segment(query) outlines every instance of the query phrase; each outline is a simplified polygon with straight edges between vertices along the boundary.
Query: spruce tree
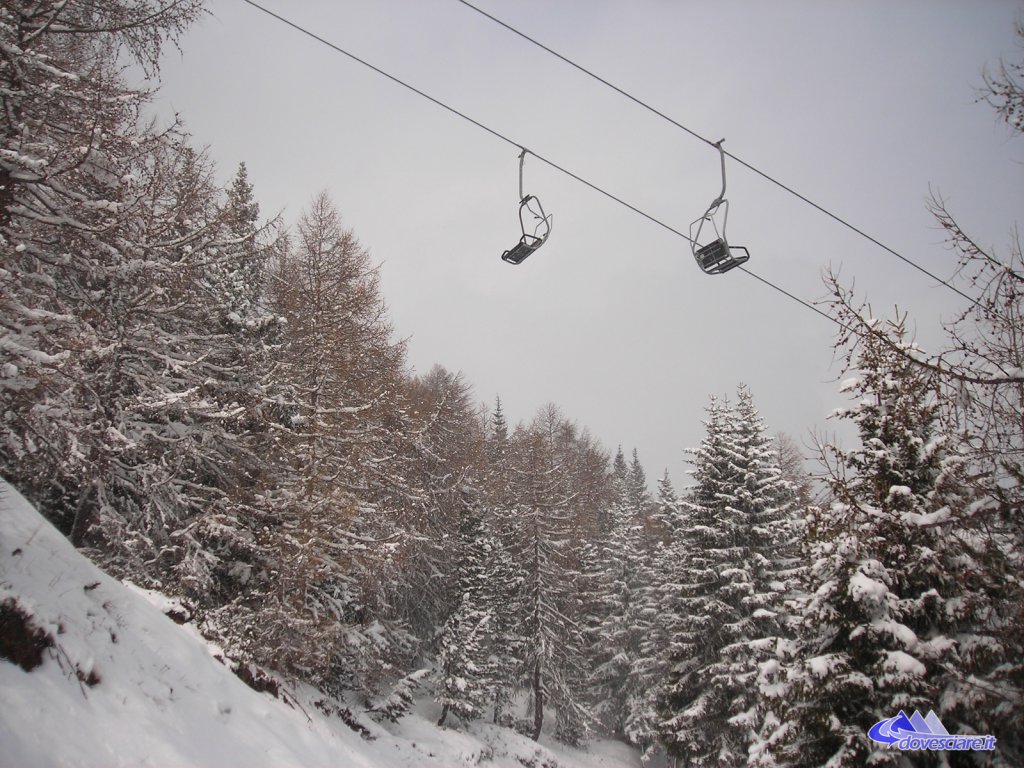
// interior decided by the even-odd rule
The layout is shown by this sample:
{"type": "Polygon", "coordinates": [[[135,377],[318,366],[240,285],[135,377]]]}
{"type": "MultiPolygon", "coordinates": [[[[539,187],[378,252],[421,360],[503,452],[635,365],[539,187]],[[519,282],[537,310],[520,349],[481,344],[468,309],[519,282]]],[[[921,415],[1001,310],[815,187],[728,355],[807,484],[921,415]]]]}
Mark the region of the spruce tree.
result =
{"type": "Polygon", "coordinates": [[[635,612],[640,630],[631,672],[633,689],[628,701],[623,729],[626,740],[642,748],[645,759],[651,759],[658,746],[660,716],[658,699],[660,691],[668,675],[667,651],[672,634],[678,627],[679,617],[672,614],[677,593],[672,580],[680,564],[685,561],[689,544],[684,535],[684,519],[680,501],[666,470],[658,482],[658,491],[651,515],[661,537],[644,549],[639,572],[635,612]]]}
{"type": "Polygon", "coordinates": [[[669,671],[662,697],[661,736],[671,754],[694,765],[745,765],[749,746],[755,741],[761,715],[757,705],[757,676],[760,662],[773,653],[783,631],[779,611],[786,586],[779,578],[778,553],[786,546],[791,493],[781,477],[768,437],[747,389],[740,387],[736,408],[720,405],[713,399],[708,409],[707,435],[694,456],[694,486],[683,503],[686,509],[684,535],[689,544],[685,560],[667,582],[665,600],[672,622],[666,661],[669,671]]]}
{"type": "MultiPolygon", "coordinates": [[[[946,344],[935,353],[899,343],[854,301],[852,292],[842,286],[835,274],[827,278],[834,314],[852,334],[842,344],[870,338],[887,344],[889,351],[936,380],[934,388],[942,405],[943,417],[966,464],[963,480],[969,502],[967,519],[954,529],[971,540],[972,559],[982,561],[971,572],[987,581],[988,613],[977,624],[989,637],[959,643],[963,659],[956,693],[943,693],[944,699],[968,703],[975,713],[963,721],[997,736],[999,747],[994,759],[1009,764],[1024,763],[1024,740],[1019,724],[1024,714],[1024,617],[1019,607],[1024,599],[1024,585],[1018,577],[1024,563],[1024,424],[1020,417],[1024,404],[1024,336],[1020,332],[1024,310],[1024,257],[1018,237],[1000,249],[984,244],[990,239],[970,231],[941,195],[931,194],[928,203],[946,245],[958,262],[952,278],[970,302],[945,323],[946,344]]],[[[1024,69],[1019,48],[1015,57],[985,71],[977,99],[994,108],[1012,140],[1019,140],[1024,126],[1024,89],[1019,76],[1024,69]]],[[[1024,26],[1016,25],[1017,39],[1024,37],[1024,26]]]]}
{"type": "Polygon", "coordinates": [[[777,761],[797,765],[929,764],[929,755],[890,749],[868,738],[868,730],[878,721],[904,713],[936,711],[949,733],[986,733],[994,691],[969,683],[998,645],[992,636],[991,586],[985,560],[988,547],[970,517],[972,508],[964,490],[964,463],[941,425],[933,378],[899,352],[910,347],[901,318],[888,324],[872,323],[878,333],[858,339],[849,351],[853,375],[844,384],[854,403],[836,412],[858,428],[859,446],[849,451],[826,445],[822,457],[831,474],[832,502],[809,520],[805,597],[799,625],[799,657],[787,665],[772,692],[781,718],[767,741],[777,761]]]}
{"type": "Polygon", "coordinates": [[[479,502],[475,501],[467,490],[463,495],[464,518],[459,528],[457,570],[457,606],[442,628],[440,650],[437,661],[439,679],[435,699],[443,706],[438,725],[444,725],[449,712],[466,721],[480,718],[493,697],[494,672],[492,660],[497,613],[508,608],[497,603],[495,566],[499,542],[489,534],[479,502]]]}
{"type": "Polygon", "coordinates": [[[510,725],[514,722],[511,705],[522,681],[525,647],[523,628],[525,610],[523,606],[525,579],[524,562],[520,556],[522,552],[520,507],[516,499],[518,461],[514,450],[520,434],[513,441],[504,413],[501,398],[496,397],[494,408],[486,422],[485,447],[486,466],[482,471],[481,488],[487,523],[496,543],[492,556],[493,582],[491,587],[496,605],[500,606],[493,618],[493,654],[490,660],[492,676],[492,721],[504,725],[510,725]]]}
{"type": "Polygon", "coordinates": [[[636,450],[628,466],[620,447],[613,464],[612,483],[613,492],[611,507],[607,516],[609,531],[601,534],[591,548],[588,566],[588,641],[591,672],[588,685],[594,713],[607,732],[626,739],[626,724],[643,692],[639,688],[636,668],[640,645],[649,628],[649,616],[642,611],[640,596],[649,575],[646,571],[644,526],[649,504],[645,475],[636,450]]]}

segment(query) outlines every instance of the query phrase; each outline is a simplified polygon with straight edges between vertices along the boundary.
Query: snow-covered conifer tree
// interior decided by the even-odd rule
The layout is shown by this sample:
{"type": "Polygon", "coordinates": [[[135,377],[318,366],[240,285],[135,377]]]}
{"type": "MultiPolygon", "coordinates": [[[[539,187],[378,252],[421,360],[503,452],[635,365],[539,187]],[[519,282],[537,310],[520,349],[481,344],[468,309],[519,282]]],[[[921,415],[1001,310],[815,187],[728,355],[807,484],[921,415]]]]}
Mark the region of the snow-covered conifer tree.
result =
{"type": "Polygon", "coordinates": [[[210,321],[217,299],[201,280],[210,264],[234,259],[207,163],[175,125],[161,132],[143,120],[148,93],[126,86],[121,75],[122,54],[135,58],[147,72],[155,72],[162,44],[175,40],[200,11],[201,2],[15,3],[0,10],[0,31],[7,54],[0,65],[5,91],[0,204],[4,288],[3,363],[5,474],[17,483],[78,543],[95,546],[108,566],[177,589],[205,590],[223,560],[194,524],[223,512],[224,493],[240,483],[232,473],[255,455],[239,439],[239,402],[221,395],[238,372],[229,364],[239,341],[210,321]]]}
{"type": "Polygon", "coordinates": [[[574,488],[573,477],[568,470],[577,436],[575,428],[554,406],[548,406],[541,411],[528,428],[516,434],[516,493],[517,502],[514,556],[521,565],[523,577],[520,608],[523,657],[522,679],[528,689],[533,720],[528,733],[536,740],[540,737],[547,708],[553,708],[556,715],[556,735],[566,741],[577,744],[584,736],[587,728],[587,713],[583,701],[584,662],[581,629],[578,622],[581,608],[577,592],[577,557],[573,550],[571,506],[574,488]]]}
{"type": "Polygon", "coordinates": [[[443,705],[439,724],[443,725],[450,712],[465,721],[480,718],[493,698],[495,666],[492,659],[504,649],[495,647],[494,640],[498,624],[495,617],[509,606],[498,604],[500,585],[496,583],[496,568],[501,544],[489,533],[479,502],[473,501],[468,490],[464,494],[464,518],[460,526],[458,540],[456,607],[442,629],[440,650],[437,661],[438,679],[436,700],[443,705]]]}
{"type": "Polygon", "coordinates": [[[408,378],[403,388],[404,399],[402,417],[396,422],[395,449],[402,452],[402,458],[387,475],[380,478],[389,488],[386,505],[401,516],[405,533],[391,561],[397,565],[384,578],[389,602],[414,633],[425,639],[433,636],[438,626],[448,619],[460,599],[455,576],[460,548],[451,546],[462,524],[467,488],[479,493],[484,456],[485,437],[479,415],[472,401],[470,388],[462,376],[435,365],[425,376],[408,378]],[[452,576],[437,579],[439,573],[452,576]]]}
{"type": "Polygon", "coordinates": [[[620,447],[613,464],[612,479],[613,490],[606,532],[597,531],[597,540],[590,545],[587,579],[587,620],[590,674],[588,688],[594,714],[608,732],[624,738],[626,721],[630,719],[633,705],[642,694],[638,687],[636,668],[640,644],[649,627],[649,616],[641,611],[640,593],[647,584],[645,541],[644,530],[650,501],[644,472],[635,449],[628,466],[620,447]]]}
{"type": "Polygon", "coordinates": [[[783,630],[779,611],[786,586],[780,579],[779,559],[787,544],[791,492],[781,478],[770,439],[746,389],[741,386],[736,407],[721,406],[714,399],[708,409],[707,434],[700,448],[694,452],[694,485],[684,502],[686,510],[683,538],[689,543],[685,559],[665,583],[665,608],[672,620],[666,658],[669,675],[662,693],[661,736],[671,754],[687,759],[691,765],[745,765],[749,746],[756,738],[760,717],[757,702],[757,675],[760,662],[774,651],[783,630]]]}
{"type": "Polygon", "coordinates": [[[799,628],[800,656],[788,665],[773,691],[780,720],[766,743],[780,764],[828,765],[898,764],[913,757],[869,740],[867,732],[877,721],[905,712],[934,710],[951,733],[989,733],[991,713],[1001,706],[1001,692],[975,676],[1000,649],[991,624],[993,587],[987,561],[994,549],[971,519],[970,497],[965,494],[964,463],[942,427],[932,377],[900,351],[911,349],[901,318],[887,324],[872,322],[878,333],[861,337],[848,348],[851,375],[843,386],[854,402],[836,414],[857,426],[860,445],[851,451],[826,445],[822,457],[831,474],[832,503],[809,520],[805,593],[799,628]]]}
{"type": "Polygon", "coordinates": [[[681,502],[672,482],[667,469],[657,483],[657,492],[654,509],[652,516],[667,535],[666,539],[671,540],[673,533],[678,531],[682,523],[681,502]]]}
{"type": "Polygon", "coordinates": [[[394,540],[395,532],[377,503],[388,490],[384,480],[394,453],[389,420],[397,420],[397,396],[404,348],[392,344],[379,288],[379,275],[353,233],[342,228],[339,214],[327,196],[320,194],[299,220],[295,244],[278,258],[272,277],[273,307],[287,321],[277,370],[288,386],[276,405],[281,422],[279,454],[288,469],[266,498],[275,516],[268,520],[267,545],[274,552],[271,585],[260,608],[262,634],[253,644],[267,662],[327,686],[373,692],[385,669],[410,651],[410,639],[387,615],[377,600],[383,595],[374,573],[385,558],[382,545],[394,540]]]}
{"type": "MultiPolygon", "coordinates": [[[[1024,740],[1019,724],[1024,716],[1024,616],[1019,608],[1024,598],[1024,583],[1019,577],[1024,562],[1024,424],[1020,417],[1024,404],[1024,335],[1020,332],[1024,315],[1024,261],[1019,236],[1000,249],[986,244],[990,238],[971,231],[938,193],[930,195],[929,208],[957,263],[952,283],[971,301],[945,323],[946,345],[930,355],[914,345],[896,343],[892,333],[855,303],[852,292],[842,286],[836,274],[827,276],[834,312],[855,339],[888,342],[888,350],[932,379],[943,410],[942,418],[966,464],[962,483],[967,489],[969,516],[952,527],[971,541],[971,573],[986,582],[987,616],[975,624],[988,639],[974,638],[957,646],[962,653],[958,693],[945,693],[942,700],[972,707],[974,714],[961,716],[963,722],[996,735],[1000,746],[995,759],[1009,765],[1024,763],[1024,740]],[[984,558],[976,553],[983,542],[984,558]]],[[[1003,60],[984,73],[978,101],[988,102],[1008,129],[1011,140],[1019,140],[1024,128],[1024,88],[1019,74],[1024,70],[1019,47],[1014,60],[1003,60]]],[[[1017,25],[1018,42],[1024,35],[1024,27],[1017,25]]]]}
{"type": "Polygon", "coordinates": [[[627,701],[623,730],[626,740],[643,749],[645,758],[649,758],[658,747],[659,727],[658,697],[668,673],[667,651],[674,630],[678,628],[679,617],[672,613],[677,592],[673,587],[673,578],[686,558],[688,543],[684,538],[684,521],[681,503],[666,470],[658,482],[658,492],[651,514],[660,538],[644,548],[640,567],[634,613],[641,629],[631,668],[632,689],[627,701]]]}

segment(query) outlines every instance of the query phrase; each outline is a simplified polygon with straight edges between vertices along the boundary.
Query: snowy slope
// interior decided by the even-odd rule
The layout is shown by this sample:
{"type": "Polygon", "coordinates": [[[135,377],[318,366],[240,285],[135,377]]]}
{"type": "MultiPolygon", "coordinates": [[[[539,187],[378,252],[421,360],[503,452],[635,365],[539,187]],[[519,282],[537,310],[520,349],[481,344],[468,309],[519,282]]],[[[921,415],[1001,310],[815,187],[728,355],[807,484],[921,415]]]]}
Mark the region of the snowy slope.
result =
{"type": "Polygon", "coordinates": [[[555,744],[538,745],[509,730],[479,723],[463,731],[437,728],[434,704],[426,702],[397,725],[382,726],[363,718],[376,738],[368,742],[337,719],[324,715],[310,703],[322,695],[310,690],[294,692],[298,706],[252,690],[215,658],[200,638],[167,618],[149,597],[104,574],[77,551],[11,487],[0,480],[0,605],[6,605],[4,636],[10,631],[12,606],[49,635],[54,644],[42,651],[42,664],[29,671],[8,660],[0,660],[0,766],[14,768],[37,766],[246,766],[330,766],[390,768],[413,766],[527,765],[584,768],[640,765],[637,753],[620,744],[599,741],[586,753],[555,744]]]}

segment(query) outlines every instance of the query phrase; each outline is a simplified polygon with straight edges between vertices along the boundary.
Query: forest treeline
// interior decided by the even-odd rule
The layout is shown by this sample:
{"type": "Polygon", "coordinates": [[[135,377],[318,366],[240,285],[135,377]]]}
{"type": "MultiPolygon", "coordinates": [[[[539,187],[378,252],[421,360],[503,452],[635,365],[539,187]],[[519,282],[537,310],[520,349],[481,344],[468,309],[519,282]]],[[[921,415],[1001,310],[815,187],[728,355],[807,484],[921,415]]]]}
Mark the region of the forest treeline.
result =
{"type": "MultiPolygon", "coordinates": [[[[441,368],[414,376],[389,324],[378,271],[326,193],[315,196],[293,226],[263,219],[244,164],[225,187],[181,124],[157,125],[147,115],[149,92],[128,86],[122,70],[128,60],[156,79],[160,53],[204,13],[201,0],[0,0],[0,471],[77,545],[114,574],[182,598],[195,625],[235,660],[317,686],[381,717],[400,718],[416,693],[434,696],[444,725],[487,718],[538,738],[543,729],[572,744],[606,733],[692,766],[1022,764],[1024,711],[1021,495],[1024,487],[1024,261],[1017,241],[1001,255],[980,248],[938,198],[932,210],[961,261],[957,277],[976,302],[947,326],[947,349],[928,357],[908,337],[906,316],[877,319],[834,276],[828,275],[849,404],[835,414],[857,428],[856,447],[817,446],[818,488],[811,489],[793,441],[772,438],[747,387],[707,403],[704,440],[689,453],[693,474],[678,491],[666,474],[652,492],[638,455],[612,454],[556,406],[543,406],[529,423],[508,424],[499,399],[481,408],[463,377],[441,368]],[[935,712],[950,733],[993,735],[996,751],[970,754],[899,751],[868,738],[871,726],[902,711],[935,712]]],[[[1021,132],[1020,67],[1009,63],[987,77],[984,95],[1015,135],[1021,132]]]]}

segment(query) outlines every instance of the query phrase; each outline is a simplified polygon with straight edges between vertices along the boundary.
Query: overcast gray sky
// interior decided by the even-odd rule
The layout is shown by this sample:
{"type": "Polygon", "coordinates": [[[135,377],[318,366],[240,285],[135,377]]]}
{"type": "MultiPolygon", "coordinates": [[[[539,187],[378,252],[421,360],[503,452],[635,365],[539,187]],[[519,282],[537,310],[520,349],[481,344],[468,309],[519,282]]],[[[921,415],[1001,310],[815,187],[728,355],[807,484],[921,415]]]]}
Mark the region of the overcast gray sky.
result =
{"type": "MultiPolygon", "coordinates": [[[[678,489],[686,484],[683,449],[699,444],[707,399],[747,383],[769,428],[803,439],[839,404],[830,323],[738,271],[710,278],[697,270],[687,242],[529,156],[524,184],[556,219],[549,243],[518,267],[499,259],[519,239],[517,149],[237,0],[210,0],[212,15],[191,31],[165,62],[157,109],[180,112],[198,143],[208,145],[225,179],[245,160],[264,212],[293,220],[315,192],[324,188],[382,269],[383,286],[396,333],[409,339],[409,362],[421,374],[437,363],[464,374],[481,401],[500,395],[510,420],[523,420],[551,400],[611,449],[636,447],[652,480],[668,467],[678,489]]],[[[924,205],[931,186],[984,244],[1005,248],[1024,197],[1024,143],[1011,141],[989,108],[975,102],[983,66],[1016,52],[1014,29],[1023,4],[1006,0],[823,1],[475,0],[475,4],[655,107],[802,193],[938,275],[949,277],[954,263],[924,205]]],[[[262,4],[684,232],[721,187],[716,151],[453,0],[260,0],[262,4]]],[[[959,297],[732,161],[728,167],[729,241],[750,248],[749,269],[810,302],[824,295],[820,271],[832,264],[882,313],[897,305],[910,311],[925,348],[937,346],[939,324],[963,307],[959,297]]]]}

